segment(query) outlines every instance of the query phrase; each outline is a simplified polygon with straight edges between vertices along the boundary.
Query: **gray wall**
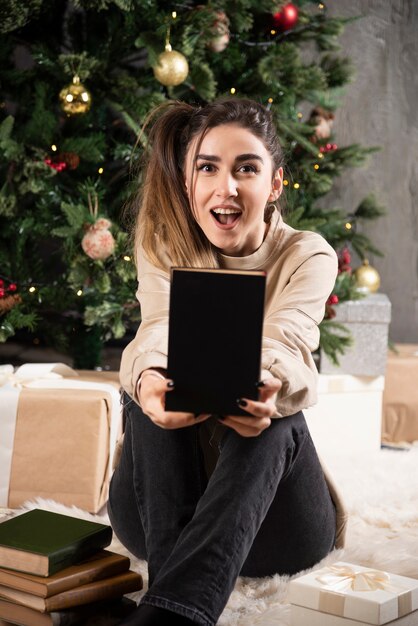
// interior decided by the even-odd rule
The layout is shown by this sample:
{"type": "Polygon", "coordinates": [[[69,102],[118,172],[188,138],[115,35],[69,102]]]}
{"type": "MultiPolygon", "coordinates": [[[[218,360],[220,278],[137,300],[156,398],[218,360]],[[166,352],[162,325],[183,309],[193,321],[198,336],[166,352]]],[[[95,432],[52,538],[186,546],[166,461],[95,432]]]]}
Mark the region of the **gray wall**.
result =
{"type": "Polygon", "coordinates": [[[341,40],[343,54],[350,57],[356,69],[355,81],[347,86],[341,106],[336,113],[334,128],[337,144],[344,145],[357,142],[367,146],[378,145],[382,147],[382,151],[371,156],[367,166],[361,169],[350,169],[339,179],[326,203],[342,207],[349,213],[354,209],[362,198],[372,191],[387,208],[387,215],[363,228],[378,248],[386,255],[382,258],[370,256],[370,263],[378,270],[381,277],[381,292],[386,293],[392,302],[392,322],[390,328],[391,341],[418,343],[418,0],[329,0],[327,6],[329,15],[347,16],[364,15],[362,19],[347,25],[341,40]]]}

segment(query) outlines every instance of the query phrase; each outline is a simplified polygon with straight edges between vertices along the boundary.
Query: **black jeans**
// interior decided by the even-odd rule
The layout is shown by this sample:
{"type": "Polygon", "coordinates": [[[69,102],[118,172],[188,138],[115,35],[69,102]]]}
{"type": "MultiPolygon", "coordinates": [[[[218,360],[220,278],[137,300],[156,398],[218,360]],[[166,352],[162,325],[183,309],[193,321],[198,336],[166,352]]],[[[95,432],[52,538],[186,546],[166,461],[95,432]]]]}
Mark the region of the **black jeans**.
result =
{"type": "Polygon", "coordinates": [[[126,429],[122,455],[111,482],[108,511],[115,534],[132,554],[149,562],[149,588],[142,602],[176,612],[204,626],[214,626],[224,608],[238,576],[265,576],[275,574],[294,574],[317,563],[334,547],[336,525],[335,509],[302,412],[275,420],[259,437],[242,437],[213,418],[199,425],[173,430],[165,430],[155,425],[129,397],[125,395],[126,407],[126,429]],[[201,441],[202,427],[211,432],[212,445],[216,439],[219,457],[209,480],[205,469],[201,441]]]}

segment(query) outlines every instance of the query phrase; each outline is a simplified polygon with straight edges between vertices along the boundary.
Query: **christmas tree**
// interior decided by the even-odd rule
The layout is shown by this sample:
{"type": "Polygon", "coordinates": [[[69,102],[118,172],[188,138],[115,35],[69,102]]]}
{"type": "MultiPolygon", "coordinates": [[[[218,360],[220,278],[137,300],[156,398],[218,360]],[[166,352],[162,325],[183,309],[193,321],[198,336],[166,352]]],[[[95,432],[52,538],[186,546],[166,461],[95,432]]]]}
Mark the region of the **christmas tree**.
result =
{"type": "Polygon", "coordinates": [[[227,94],[253,98],[271,108],[287,158],[285,220],[293,227],[321,232],[340,255],[340,272],[321,327],[321,346],[334,359],[351,340],[343,328],[333,322],[333,304],[359,296],[351,270],[350,254],[354,250],[361,259],[377,249],[355,226],[360,220],[377,218],[383,212],[372,195],[350,210],[321,208],[321,198],[331,191],[334,179],[347,167],[361,166],[374,148],[357,145],[337,146],[334,136],[333,119],[343,87],[354,73],[349,60],[339,53],[338,39],[348,20],[328,17],[325,4],[306,0],[291,3],[268,0],[211,0],[206,4],[189,0],[168,7],[167,2],[143,0],[27,0],[4,0],[0,8],[0,77],[2,94],[0,113],[0,342],[22,332],[71,355],[77,368],[100,365],[100,346],[112,338],[120,339],[141,320],[135,296],[136,281],[126,209],[132,191],[139,183],[136,171],[147,136],[138,141],[143,122],[152,107],[170,98],[201,104],[227,94]]]}

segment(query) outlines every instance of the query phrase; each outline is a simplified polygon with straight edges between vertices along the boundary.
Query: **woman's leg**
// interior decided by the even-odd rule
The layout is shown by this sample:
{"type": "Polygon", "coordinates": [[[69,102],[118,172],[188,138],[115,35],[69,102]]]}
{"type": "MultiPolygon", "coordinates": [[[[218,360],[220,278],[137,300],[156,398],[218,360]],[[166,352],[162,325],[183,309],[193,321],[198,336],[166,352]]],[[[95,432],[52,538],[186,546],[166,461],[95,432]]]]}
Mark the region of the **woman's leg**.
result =
{"type": "Polygon", "coordinates": [[[110,489],[108,510],[112,526],[117,536],[132,554],[148,561],[149,585],[171,552],[183,528],[192,518],[198,501],[204,490],[207,482],[203,467],[202,454],[198,439],[198,426],[173,430],[165,430],[155,425],[127,395],[125,395],[126,430],[121,458],[112,478],[110,489]]]}
{"type": "Polygon", "coordinates": [[[329,494],[322,486],[323,478],[303,415],[299,413],[285,418],[274,420],[269,428],[256,438],[244,438],[229,429],[225,429],[217,465],[199,502],[192,520],[183,529],[170,555],[162,566],[142,602],[181,614],[204,626],[214,626],[227,601],[240,572],[257,572],[261,575],[274,572],[293,573],[313,564],[324,556],[333,546],[335,527],[331,522],[333,508],[329,494]],[[255,540],[272,506],[276,517],[266,526],[268,539],[273,545],[264,542],[255,540]],[[323,506],[328,511],[326,528],[321,523],[323,506]],[[263,556],[267,562],[268,571],[262,571],[261,563],[263,556]],[[279,487],[284,498],[283,506],[278,493],[279,487]],[[290,548],[285,544],[292,537],[290,548]],[[268,559],[272,549],[275,557],[268,559]],[[312,499],[312,488],[317,495],[312,499]],[[257,545],[262,544],[262,555],[257,545]],[[275,522],[279,525],[274,533],[275,522]],[[318,479],[321,486],[316,489],[318,479]]]}
{"type": "MultiPolygon", "coordinates": [[[[255,538],[240,574],[244,576],[258,577],[276,574],[293,574],[313,566],[323,558],[334,548],[336,529],[336,513],[314,445],[309,432],[305,433],[296,447],[289,471],[283,476],[266,516],[255,538]]],[[[299,439],[299,433],[294,435],[299,439]]]]}

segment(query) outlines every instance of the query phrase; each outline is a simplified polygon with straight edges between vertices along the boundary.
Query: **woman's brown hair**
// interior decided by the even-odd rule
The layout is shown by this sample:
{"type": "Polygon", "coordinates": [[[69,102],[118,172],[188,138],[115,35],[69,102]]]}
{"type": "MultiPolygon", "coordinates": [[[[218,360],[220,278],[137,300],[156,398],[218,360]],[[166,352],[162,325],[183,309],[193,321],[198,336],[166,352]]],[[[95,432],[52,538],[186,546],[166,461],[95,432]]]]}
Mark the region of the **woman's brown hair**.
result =
{"type": "Polygon", "coordinates": [[[206,237],[197,223],[186,191],[184,170],[187,151],[193,138],[199,137],[196,154],[205,135],[209,130],[222,124],[234,123],[250,131],[262,141],[272,158],[274,173],[283,163],[283,154],[278,140],[270,111],[254,101],[248,99],[228,98],[209,103],[204,106],[193,106],[182,102],[172,101],[162,104],[152,111],[145,123],[143,132],[150,126],[147,142],[149,146],[147,150],[144,180],[141,191],[135,201],[137,212],[135,231],[135,250],[142,246],[147,257],[156,266],[167,269],[167,255],[171,266],[215,267],[219,264],[216,250],[206,237]]]}

